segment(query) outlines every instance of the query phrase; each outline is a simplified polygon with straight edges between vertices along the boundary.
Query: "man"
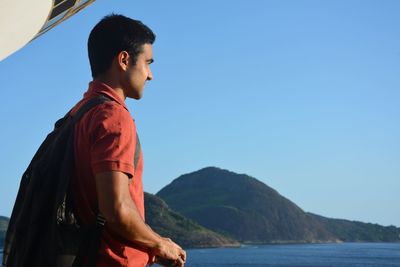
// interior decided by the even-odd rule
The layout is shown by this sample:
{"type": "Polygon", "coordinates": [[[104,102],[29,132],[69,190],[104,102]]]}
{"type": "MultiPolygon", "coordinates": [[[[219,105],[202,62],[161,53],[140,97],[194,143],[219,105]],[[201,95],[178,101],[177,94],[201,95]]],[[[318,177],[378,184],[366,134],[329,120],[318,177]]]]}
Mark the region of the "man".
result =
{"type": "Polygon", "coordinates": [[[184,266],[186,255],[184,250],[168,238],[163,238],[153,231],[144,221],[144,199],[142,183],[143,160],[141,152],[135,168],[134,163],[135,149],[140,149],[136,135],[135,124],[125,104],[125,98],[141,99],[145,83],[153,78],[150,65],[153,61],[152,45],[156,37],[149,28],[140,22],[120,15],[111,15],[102,19],[91,31],[88,42],[88,51],[93,80],[83,98],[72,111],[73,113],[90,98],[103,94],[111,100],[97,106],[87,112],[77,124],[75,130],[75,152],[76,178],[71,184],[75,195],[75,208],[82,222],[87,223],[94,222],[98,210],[106,220],[101,239],[101,244],[96,267],[142,267],[158,259],[172,261],[175,266],[184,266]]]}

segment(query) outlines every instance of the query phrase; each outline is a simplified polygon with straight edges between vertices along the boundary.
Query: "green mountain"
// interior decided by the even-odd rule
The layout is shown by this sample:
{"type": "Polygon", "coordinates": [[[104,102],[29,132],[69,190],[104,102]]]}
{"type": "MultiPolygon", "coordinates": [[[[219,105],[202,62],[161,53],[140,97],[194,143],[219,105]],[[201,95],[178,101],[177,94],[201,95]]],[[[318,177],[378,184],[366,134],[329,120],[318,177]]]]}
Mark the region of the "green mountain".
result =
{"type": "Polygon", "coordinates": [[[6,231],[8,226],[9,220],[9,219],[3,216],[0,216],[0,248],[2,248],[4,243],[6,231]]]}
{"type": "Polygon", "coordinates": [[[164,201],[158,197],[149,193],[145,193],[145,199],[146,221],[151,227],[154,230],[162,236],[169,237],[183,247],[188,248],[232,246],[238,246],[239,243],[220,234],[216,233],[201,226],[190,219],[186,218],[170,209],[164,201]]]}
{"type": "Polygon", "coordinates": [[[384,227],[377,224],[367,223],[356,221],[352,221],[341,219],[332,219],[309,213],[313,217],[321,222],[327,230],[336,236],[342,241],[347,242],[400,242],[400,228],[393,226],[388,226],[384,227]]]}
{"type": "Polygon", "coordinates": [[[373,232],[372,228],[361,223],[336,220],[325,218],[305,212],[294,203],[282,196],[278,192],[252,177],[243,174],[239,174],[213,167],[209,167],[195,172],[183,175],[176,179],[170,184],[157,193],[172,209],[210,229],[229,236],[244,243],[317,242],[362,241],[400,241],[398,234],[400,229],[376,226],[375,231],[382,232],[380,236],[373,232]]]}

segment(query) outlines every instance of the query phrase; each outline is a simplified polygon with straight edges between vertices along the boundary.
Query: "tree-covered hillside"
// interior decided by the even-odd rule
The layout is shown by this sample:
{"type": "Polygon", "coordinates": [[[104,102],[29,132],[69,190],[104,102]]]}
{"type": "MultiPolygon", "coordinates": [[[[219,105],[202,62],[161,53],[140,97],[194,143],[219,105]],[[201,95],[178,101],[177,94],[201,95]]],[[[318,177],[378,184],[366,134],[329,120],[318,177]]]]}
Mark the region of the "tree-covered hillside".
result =
{"type": "Polygon", "coordinates": [[[191,220],[171,210],[165,202],[157,196],[145,193],[145,199],[146,221],[154,230],[162,236],[168,237],[175,241],[182,246],[188,248],[232,246],[238,246],[239,243],[203,227],[191,220]]]}
{"type": "Polygon", "coordinates": [[[195,172],[183,175],[176,179],[157,193],[158,196],[165,200],[172,209],[208,228],[232,237],[241,242],[262,243],[291,242],[329,242],[352,241],[400,241],[399,234],[399,228],[382,226],[342,220],[329,219],[305,212],[294,203],[282,196],[278,192],[256,179],[244,174],[238,174],[218,168],[210,167],[195,172]]]}

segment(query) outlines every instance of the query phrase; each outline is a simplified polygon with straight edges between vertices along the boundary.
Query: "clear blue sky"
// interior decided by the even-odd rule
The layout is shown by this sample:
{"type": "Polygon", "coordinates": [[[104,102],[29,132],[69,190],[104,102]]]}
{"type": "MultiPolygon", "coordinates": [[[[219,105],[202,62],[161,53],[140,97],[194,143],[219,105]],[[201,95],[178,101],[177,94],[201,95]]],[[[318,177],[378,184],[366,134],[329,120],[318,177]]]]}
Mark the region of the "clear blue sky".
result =
{"type": "Polygon", "coordinates": [[[141,139],[145,160],[144,182],[146,191],[155,193],[180,175],[208,166],[215,166],[258,178],[307,211],[331,217],[400,226],[400,1],[357,1],[353,0],[311,1],[224,0],[185,1],[113,1],[97,0],[94,4],[52,30],[0,63],[0,78],[2,101],[0,107],[1,139],[0,214],[10,216],[21,175],[44,137],[52,128],[54,121],[63,115],[82,95],[91,79],[85,43],[91,28],[105,15],[114,12],[142,20],[156,32],[157,38],[154,48],[153,80],[147,85],[143,100],[127,100],[128,107],[135,118],[141,139]]]}

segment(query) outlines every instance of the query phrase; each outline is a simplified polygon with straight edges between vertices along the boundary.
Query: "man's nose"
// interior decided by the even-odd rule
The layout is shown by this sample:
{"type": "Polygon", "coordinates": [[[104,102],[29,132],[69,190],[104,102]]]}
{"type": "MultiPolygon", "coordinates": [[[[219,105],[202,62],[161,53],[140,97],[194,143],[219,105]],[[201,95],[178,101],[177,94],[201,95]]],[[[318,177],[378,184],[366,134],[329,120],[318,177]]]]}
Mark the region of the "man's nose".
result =
{"type": "Polygon", "coordinates": [[[149,80],[149,81],[153,79],[153,75],[151,70],[149,68],[149,74],[148,72],[147,80],[149,80]]]}

